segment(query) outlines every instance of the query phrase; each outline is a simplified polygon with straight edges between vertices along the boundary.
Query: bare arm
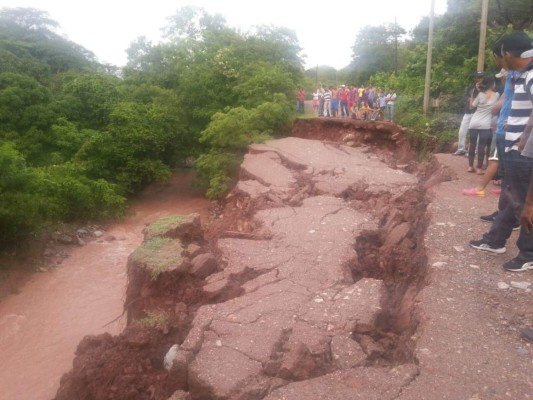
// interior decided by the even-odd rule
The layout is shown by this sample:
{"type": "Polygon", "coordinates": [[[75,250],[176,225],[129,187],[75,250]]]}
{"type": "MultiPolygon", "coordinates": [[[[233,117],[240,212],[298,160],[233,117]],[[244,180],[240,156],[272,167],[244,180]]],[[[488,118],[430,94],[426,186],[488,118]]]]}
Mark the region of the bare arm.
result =
{"type": "Polygon", "coordinates": [[[503,104],[504,96],[504,94],[502,94],[498,101],[495,103],[492,109],[492,115],[498,115],[498,114],[500,111],[503,104]]]}
{"type": "MultiPolygon", "coordinates": [[[[527,123],[523,133],[522,134],[520,138],[520,140],[518,144],[518,151],[522,152],[525,146],[528,141],[533,128],[533,112],[532,112],[527,123]]],[[[530,187],[531,189],[531,184],[530,187]]]]}

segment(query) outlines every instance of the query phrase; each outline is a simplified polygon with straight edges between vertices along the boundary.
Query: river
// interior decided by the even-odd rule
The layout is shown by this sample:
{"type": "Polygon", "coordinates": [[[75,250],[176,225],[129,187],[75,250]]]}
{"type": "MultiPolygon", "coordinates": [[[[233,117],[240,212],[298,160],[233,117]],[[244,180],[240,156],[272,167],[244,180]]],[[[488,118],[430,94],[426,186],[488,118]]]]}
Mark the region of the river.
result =
{"type": "Polygon", "coordinates": [[[93,241],[81,247],[73,247],[69,257],[59,266],[45,273],[35,273],[19,292],[0,301],[0,359],[2,363],[0,370],[0,400],[46,400],[54,397],[62,375],[71,369],[76,347],[84,336],[104,333],[119,334],[125,326],[125,317],[108,324],[122,314],[126,282],[126,265],[128,256],[142,241],[142,230],[146,225],[163,216],[173,214],[200,213],[203,222],[207,222],[210,203],[199,190],[191,188],[189,184],[193,177],[191,173],[176,173],[168,183],[152,185],[133,201],[125,220],[106,226],[106,235],[113,235],[117,240],[103,240],[93,241]]]}

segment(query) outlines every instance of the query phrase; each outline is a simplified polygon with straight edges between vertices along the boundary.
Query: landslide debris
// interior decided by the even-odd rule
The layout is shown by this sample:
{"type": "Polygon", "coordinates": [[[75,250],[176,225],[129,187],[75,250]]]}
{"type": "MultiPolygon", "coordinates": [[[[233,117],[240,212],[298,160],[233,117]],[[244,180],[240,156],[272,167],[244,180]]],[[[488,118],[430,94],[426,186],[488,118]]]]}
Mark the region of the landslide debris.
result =
{"type": "Polygon", "coordinates": [[[356,121],[301,121],[295,123],[294,136],[251,146],[241,166],[240,179],[225,201],[222,213],[203,230],[197,215],[169,217],[146,228],[144,242],[130,257],[128,265],[129,282],[125,306],[129,325],[121,336],[86,337],[77,349],[73,370],[63,377],[56,399],[336,399],[393,399],[419,374],[413,351],[419,317],[415,296],[424,284],[427,263],[422,238],[427,225],[425,189],[433,167],[419,168],[402,130],[393,124],[356,121]]]}

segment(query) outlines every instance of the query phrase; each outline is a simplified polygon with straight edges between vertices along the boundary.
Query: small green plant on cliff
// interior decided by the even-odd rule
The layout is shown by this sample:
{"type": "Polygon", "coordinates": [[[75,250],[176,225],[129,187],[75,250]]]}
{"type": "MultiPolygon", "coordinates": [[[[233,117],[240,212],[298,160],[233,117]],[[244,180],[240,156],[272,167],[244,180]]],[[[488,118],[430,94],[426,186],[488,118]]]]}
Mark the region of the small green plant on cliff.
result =
{"type": "Polygon", "coordinates": [[[166,324],[168,320],[168,316],[163,312],[151,311],[147,311],[145,317],[140,320],[140,324],[146,328],[152,329],[157,328],[163,328],[166,324]]]}
{"type": "Polygon", "coordinates": [[[148,237],[160,236],[168,231],[173,225],[177,225],[184,221],[184,215],[171,215],[169,216],[161,218],[150,225],[149,225],[147,229],[147,233],[148,237]]]}
{"type": "Polygon", "coordinates": [[[149,270],[150,274],[152,280],[156,280],[162,272],[167,270],[172,266],[177,265],[182,261],[181,252],[183,251],[183,247],[179,241],[168,238],[160,237],[153,237],[145,242],[135,250],[131,257],[134,262],[149,270]]]}

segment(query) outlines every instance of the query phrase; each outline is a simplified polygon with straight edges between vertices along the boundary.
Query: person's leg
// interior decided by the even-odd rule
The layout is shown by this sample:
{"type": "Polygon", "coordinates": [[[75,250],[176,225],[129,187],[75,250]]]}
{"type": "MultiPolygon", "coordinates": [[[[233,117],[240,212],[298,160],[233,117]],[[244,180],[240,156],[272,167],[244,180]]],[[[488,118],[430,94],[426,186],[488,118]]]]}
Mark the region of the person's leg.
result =
{"type": "Polygon", "coordinates": [[[487,147],[490,147],[490,142],[492,134],[490,130],[479,129],[478,132],[477,160],[477,166],[476,166],[478,174],[482,174],[483,173],[482,169],[485,158],[485,154],[487,147]]]}
{"type": "Polygon", "coordinates": [[[475,172],[474,168],[474,164],[476,148],[476,144],[478,140],[478,130],[474,129],[470,129],[469,132],[469,142],[470,142],[468,154],[468,166],[469,164],[468,172],[475,172]]]}
{"type": "MultiPolygon", "coordinates": [[[[510,192],[513,198],[508,201],[515,203],[512,205],[518,210],[517,215],[521,211],[526,199],[530,181],[533,163],[533,159],[522,156],[516,151],[511,151],[510,158],[512,156],[514,169],[509,171],[510,179],[510,192]]],[[[528,233],[522,228],[517,242],[517,246],[519,250],[518,258],[528,261],[533,261],[533,232],[528,233]]]]}
{"type": "Polygon", "coordinates": [[[456,152],[453,154],[458,155],[462,155],[466,153],[466,140],[469,128],[470,121],[472,116],[472,114],[464,114],[462,119],[461,122],[458,133],[458,148],[456,152]]]}
{"type": "MultiPolygon", "coordinates": [[[[489,232],[483,234],[482,239],[470,241],[470,246],[476,249],[499,253],[504,253],[506,241],[510,236],[516,223],[516,209],[510,201],[507,200],[505,208],[499,210],[496,215],[489,232]]],[[[506,163],[505,170],[508,171],[508,175],[510,176],[516,167],[514,161],[510,159],[512,157],[505,157],[504,162],[506,163]]],[[[501,197],[507,196],[508,191],[502,189],[501,197]]]]}
{"type": "Polygon", "coordinates": [[[486,169],[484,174],[480,183],[476,188],[479,191],[483,191],[496,174],[498,169],[498,161],[496,160],[490,160],[487,169],[486,169]]]}

